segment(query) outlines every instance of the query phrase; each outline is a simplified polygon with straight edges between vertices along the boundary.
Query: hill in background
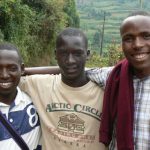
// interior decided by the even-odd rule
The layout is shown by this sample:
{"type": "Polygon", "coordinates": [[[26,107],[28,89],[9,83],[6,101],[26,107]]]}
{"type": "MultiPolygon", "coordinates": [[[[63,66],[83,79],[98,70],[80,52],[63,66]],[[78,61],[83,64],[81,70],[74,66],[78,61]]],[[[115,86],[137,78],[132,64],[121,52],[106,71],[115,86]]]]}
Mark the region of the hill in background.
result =
{"type": "Polygon", "coordinates": [[[79,14],[80,20],[80,28],[87,34],[89,41],[89,48],[94,51],[97,51],[99,54],[101,50],[106,52],[107,50],[107,46],[113,42],[114,43],[120,43],[119,28],[121,21],[131,12],[135,10],[150,10],[149,0],[104,0],[76,0],[77,9],[79,14]]]}

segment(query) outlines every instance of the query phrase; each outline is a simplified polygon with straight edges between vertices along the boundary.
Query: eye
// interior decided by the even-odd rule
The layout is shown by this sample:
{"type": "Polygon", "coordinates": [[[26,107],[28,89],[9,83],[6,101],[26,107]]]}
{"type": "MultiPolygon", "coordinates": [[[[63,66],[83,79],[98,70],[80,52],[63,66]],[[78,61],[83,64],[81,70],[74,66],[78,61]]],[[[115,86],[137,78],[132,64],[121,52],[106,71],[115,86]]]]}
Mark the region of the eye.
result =
{"type": "Polygon", "coordinates": [[[73,53],[73,55],[78,56],[78,57],[83,55],[84,53],[84,51],[79,50],[75,50],[73,53]]]}
{"type": "Polygon", "coordinates": [[[63,51],[62,53],[61,51],[61,56],[65,56],[64,57],[68,56],[68,52],[67,51],[63,51]]]}
{"type": "Polygon", "coordinates": [[[66,56],[68,53],[66,49],[58,49],[57,52],[59,54],[62,56],[66,56]]]}
{"type": "Polygon", "coordinates": [[[125,36],[127,37],[123,37],[122,41],[125,42],[132,42],[133,41],[133,37],[129,36],[125,36]]]}
{"type": "Polygon", "coordinates": [[[150,40],[150,33],[146,33],[143,35],[144,39],[150,40]]]}
{"type": "Polygon", "coordinates": [[[81,56],[83,54],[81,52],[77,52],[73,54],[76,56],[81,56]]]}
{"type": "Polygon", "coordinates": [[[14,72],[18,70],[18,67],[16,66],[10,66],[9,68],[9,72],[10,71],[14,72]]]}

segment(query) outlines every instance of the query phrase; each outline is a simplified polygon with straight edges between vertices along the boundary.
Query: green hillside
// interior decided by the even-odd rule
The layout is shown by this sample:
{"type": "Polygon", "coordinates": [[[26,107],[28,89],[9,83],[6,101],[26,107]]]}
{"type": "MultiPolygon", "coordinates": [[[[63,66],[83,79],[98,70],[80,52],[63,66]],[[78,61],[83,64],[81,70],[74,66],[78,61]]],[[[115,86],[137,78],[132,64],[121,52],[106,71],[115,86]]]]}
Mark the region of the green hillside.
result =
{"type": "Polygon", "coordinates": [[[102,50],[105,51],[107,50],[107,46],[113,42],[120,44],[119,29],[119,27],[121,22],[131,11],[138,10],[150,10],[149,0],[104,0],[76,0],[77,5],[77,9],[80,17],[80,28],[85,31],[88,37],[89,41],[89,48],[93,50],[94,51],[100,52],[100,48],[102,44],[102,50]],[[103,32],[103,28],[104,30],[104,35],[103,32]],[[105,19],[105,24],[104,22],[105,19]]]}

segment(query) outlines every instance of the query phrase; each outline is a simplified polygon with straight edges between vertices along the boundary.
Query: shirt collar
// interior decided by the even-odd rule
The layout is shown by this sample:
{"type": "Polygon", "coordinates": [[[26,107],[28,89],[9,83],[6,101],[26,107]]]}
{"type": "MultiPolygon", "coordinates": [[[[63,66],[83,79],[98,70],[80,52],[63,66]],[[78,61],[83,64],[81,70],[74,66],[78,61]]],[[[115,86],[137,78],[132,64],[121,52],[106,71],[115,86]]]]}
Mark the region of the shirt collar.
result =
{"type": "Polygon", "coordinates": [[[22,92],[18,86],[17,88],[17,93],[14,103],[15,101],[15,105],[17,105],[21,102],[25,102],[25,99],[23,97],[22,92]]]}
{"type": "MultiPolygon", "coordinates": [[[[15,104],[15,106],[22,102],[25,102],[25,99],[23,98],[22,93],[19,87],[17,87],[17,93],[16,97],[14,101],[11,105],[12,106],[14,106],[15,104]]],[[[8,106],[8,105],[1,102],[0,101],[0,106],[8,106]]]]}

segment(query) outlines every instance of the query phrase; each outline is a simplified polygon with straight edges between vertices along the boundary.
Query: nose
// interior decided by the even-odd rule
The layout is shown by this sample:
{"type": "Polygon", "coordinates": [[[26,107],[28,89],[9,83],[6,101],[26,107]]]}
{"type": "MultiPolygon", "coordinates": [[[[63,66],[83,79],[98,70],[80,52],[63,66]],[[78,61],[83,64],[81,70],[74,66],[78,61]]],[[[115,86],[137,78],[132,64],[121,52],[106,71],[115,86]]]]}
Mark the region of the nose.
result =
{"type": "Polygon", "coordinates": [[[134,44],[133,44],[135,49],[137,49],[137,50],[143,47],[144,43],[142,39],[143,38],[138,37],[136,38],[135,39],[134,44]]]}
{"type": "Polygon", "coordinates": [[[9,77],[9,71],[8,73],[7,69],[3,69],[1,70],[0,71],[0,77],[4,79],[10,78],[9,77]]]}
{"type": "Polygon", "coordinates": [[[68,57],[68,63],[74,63],[75,62],[75,58],[74,58],[73,54],[69,54],[68,57]]]}

